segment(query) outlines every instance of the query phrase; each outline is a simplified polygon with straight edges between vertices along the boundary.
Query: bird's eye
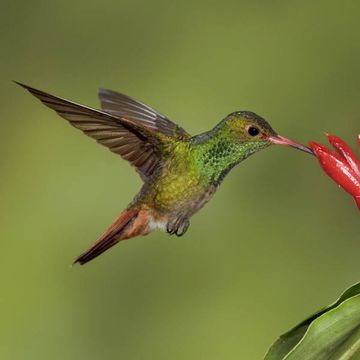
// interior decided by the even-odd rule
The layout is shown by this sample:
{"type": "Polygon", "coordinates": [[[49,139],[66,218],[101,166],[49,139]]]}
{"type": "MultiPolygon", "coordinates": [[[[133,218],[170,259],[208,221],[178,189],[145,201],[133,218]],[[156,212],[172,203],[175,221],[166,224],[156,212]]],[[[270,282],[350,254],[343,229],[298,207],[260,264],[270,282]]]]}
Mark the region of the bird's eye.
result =
{"type": "Polygon", "coordinates": [[[260,132],[258,128],[253,126],[250,126],[247,131],[250,136],[257,136],[260,132]]]}

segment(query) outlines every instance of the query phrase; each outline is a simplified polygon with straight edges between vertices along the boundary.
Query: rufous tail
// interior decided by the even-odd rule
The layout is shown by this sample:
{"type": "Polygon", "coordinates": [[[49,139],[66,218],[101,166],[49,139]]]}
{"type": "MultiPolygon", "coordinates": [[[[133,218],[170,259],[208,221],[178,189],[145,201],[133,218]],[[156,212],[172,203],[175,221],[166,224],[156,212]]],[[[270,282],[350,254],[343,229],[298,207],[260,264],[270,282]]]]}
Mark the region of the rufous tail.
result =
{"type": "Polygon", "coordinates": [[[110,227],[91,247],[79,256],[74,262],[83,265],[92,260],[116,244],[120,241],[139,235],[146,235],[148,226],[148,210],[141,210],[134,208],[128,208],[120,214],[120,215],[110,227]]]}

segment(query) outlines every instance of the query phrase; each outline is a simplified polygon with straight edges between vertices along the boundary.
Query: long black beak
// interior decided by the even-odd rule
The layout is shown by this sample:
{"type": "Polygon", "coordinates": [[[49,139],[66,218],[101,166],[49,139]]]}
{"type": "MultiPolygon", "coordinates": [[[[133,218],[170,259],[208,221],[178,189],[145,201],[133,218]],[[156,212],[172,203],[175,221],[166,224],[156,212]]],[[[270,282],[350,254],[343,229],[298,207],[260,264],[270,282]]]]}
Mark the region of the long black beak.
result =
{"type": "Polygon", "coordinates": [[[269,136],[269,140],[271,143],[280,145],[292,147],[299,150],[303,151],[310,154],[314,155],[311,149],[301,144],[282,136],[279,135],[269,136]]]}

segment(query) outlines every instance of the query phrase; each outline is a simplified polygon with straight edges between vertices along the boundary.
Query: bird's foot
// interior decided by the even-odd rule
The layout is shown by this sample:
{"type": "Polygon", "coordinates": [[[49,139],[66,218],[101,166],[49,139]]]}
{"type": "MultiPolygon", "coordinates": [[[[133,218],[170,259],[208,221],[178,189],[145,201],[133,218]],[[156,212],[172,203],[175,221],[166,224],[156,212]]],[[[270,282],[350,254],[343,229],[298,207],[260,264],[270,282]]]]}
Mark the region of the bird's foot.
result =
{"type": "Polygon", "coordinates": [[[175,234],[176,236],[180,237],[184,235],[188,229],[190,224],[190,223],[187,219],[179,218],[172,222],[167,224],[167,232],[171,235],[175,234]]]}

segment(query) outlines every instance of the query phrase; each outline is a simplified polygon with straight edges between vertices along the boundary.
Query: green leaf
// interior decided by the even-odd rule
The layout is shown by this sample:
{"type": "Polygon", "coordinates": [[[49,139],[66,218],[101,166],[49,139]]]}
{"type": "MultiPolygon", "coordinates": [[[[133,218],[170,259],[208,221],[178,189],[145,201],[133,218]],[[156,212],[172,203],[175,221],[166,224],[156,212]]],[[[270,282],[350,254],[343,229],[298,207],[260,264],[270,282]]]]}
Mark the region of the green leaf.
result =
{"type": "Polygon", "coordinates": [[[272,346],[266,355],[265,360],[360,360],[360,282],[346,290],[336,302],[312,315],[294,328],[280,337],[272,346]]]}

